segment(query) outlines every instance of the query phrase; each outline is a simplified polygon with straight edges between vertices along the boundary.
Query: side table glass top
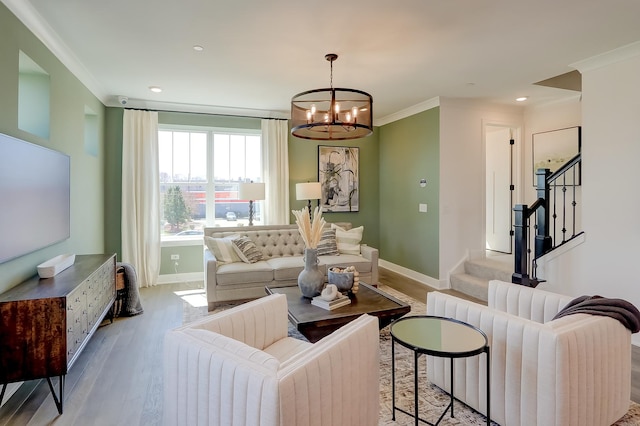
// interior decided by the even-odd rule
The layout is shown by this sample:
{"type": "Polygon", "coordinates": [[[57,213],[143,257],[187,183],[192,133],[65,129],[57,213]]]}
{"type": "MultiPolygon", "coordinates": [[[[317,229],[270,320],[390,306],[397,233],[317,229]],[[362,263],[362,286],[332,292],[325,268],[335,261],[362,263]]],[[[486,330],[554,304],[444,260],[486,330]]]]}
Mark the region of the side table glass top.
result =
{"type": "Polygon", "coordinates": [[[483,352],[488,343],[486,335],[481,331],[471,325],[449,318],[429,316],[414,316],[400,319],[392,324],[390,331],[395,340],[402,345],[415,351],[428,354],[461,357],[483,352]]]}

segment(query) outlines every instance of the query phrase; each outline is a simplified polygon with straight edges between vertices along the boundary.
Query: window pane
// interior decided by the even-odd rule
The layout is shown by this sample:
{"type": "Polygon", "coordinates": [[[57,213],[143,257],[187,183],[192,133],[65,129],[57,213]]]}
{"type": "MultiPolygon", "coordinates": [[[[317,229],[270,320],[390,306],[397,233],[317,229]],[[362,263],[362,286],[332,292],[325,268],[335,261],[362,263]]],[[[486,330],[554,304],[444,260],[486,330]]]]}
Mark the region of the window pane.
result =
{"type": "Polygon", "coordinates": [[[160,182],[170,182],[172,178],[172,142],[173,132],[167,131],[160,131],[158,136],[159,150],[159,160],[160,182]]]}
{"type": "Polygon", "coordinates": [[[246,150],[247,154],[246,159],[246,174],[245,178],[251,181],[258,182],[262,182],[261,149],[261,136],[246,136],[246,150]]]}
{"type": "MultiPolygon", "coordinates": [[[[240,182],[262,182],[261,159],[261,137],[257,135],[250,135],[181,130],[165,130],[158,132],[161,197],[161,212],[163,220],[162,238],[175,236],[181,238],[188,235],[201,235],[205,224],[227,226],[248,225],[248,201],[238,200],[238,186],[240,182]],[[213,170],[206,170],[211,163],[213,170]],[[207,211],[213,216],[207,219],[207,211]],[[207,195],[207,190],[215,193],[207,195]]],[[[260,224],[260,202],[256,201],[254,208],[254,224],[260,224]]]]}
{"type": "Polygon", "coordinates": [[[230,176],[231,180],[236,181],[244,180],[245,176],[245,135],[232,135],[230,143],[229,161],[230,165],[230,176]]]}
{"type": "Polygon", "coordinates": [[[207,151],[206,147],[207,141],[207,137],[206,133],[191,133],[191,163],[190,182],[206,182],[206,175],[207,151]]]}
{"type": "Polygon", "coordinates": [[[213,155],[214,171],[214,176],[216,181],[227,181],[230,179],[229,158],[229,135],[214,134],[214,151],[213,155]]]}

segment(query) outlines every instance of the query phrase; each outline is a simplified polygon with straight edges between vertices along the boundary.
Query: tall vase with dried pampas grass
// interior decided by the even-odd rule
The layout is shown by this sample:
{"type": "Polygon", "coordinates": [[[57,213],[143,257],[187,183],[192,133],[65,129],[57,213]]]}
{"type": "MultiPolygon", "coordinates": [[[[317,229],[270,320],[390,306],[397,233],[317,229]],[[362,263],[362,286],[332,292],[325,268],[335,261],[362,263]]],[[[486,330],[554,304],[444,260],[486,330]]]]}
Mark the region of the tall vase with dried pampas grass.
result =
{"type": "Polygon", "coordinates": [[[311,298],[320,295],[324,285],[324,274],[318,269],[318,260],[317,247],[322,235],[322,231],[326,223],[319,208],[315,207],[312,222],[309,211],[306,207],[301,210],[292,210],[293,215],[295,216],[299,231],[305,243],[304,257],[303,258],[305,265],[298,278],[298,285],[304,297],[311,298]]]}

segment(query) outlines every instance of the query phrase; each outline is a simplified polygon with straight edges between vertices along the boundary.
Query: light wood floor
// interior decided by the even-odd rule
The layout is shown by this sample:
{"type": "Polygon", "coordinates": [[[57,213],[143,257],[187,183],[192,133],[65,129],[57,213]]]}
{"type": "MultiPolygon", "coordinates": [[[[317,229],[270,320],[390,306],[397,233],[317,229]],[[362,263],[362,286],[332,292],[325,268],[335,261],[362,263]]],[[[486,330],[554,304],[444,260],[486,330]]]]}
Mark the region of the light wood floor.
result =
{"type": "MultiPolygon", "coordinates": [[[[112,325],[107,321],[99,328],[67,375],[64,403],[64,415],[58,415],[46,381],[38,380],[27,382],[0,408],[0,425],[18,426],[23,425],[106,425],[149,426],[162,424],[162,341],[166,331],[182,324],[184,300],[174,292],[196,288],[193,283],[176,285],[164,285],[140,290],[144,314],[128,318],[117,318],[112,325]]],[[[380,281],[419,300],[426,301],[426,293],[434,290],[386,270],[381,269],[380,281]]],[[[632,381],[633,385],[632,399],[640,403],[640,350],[634,347],[632,381]]],[[[53,383],[57,391],[57,379],[53,383]]],[[[451,291],[456,296],[465,296],[451,291]]]]}

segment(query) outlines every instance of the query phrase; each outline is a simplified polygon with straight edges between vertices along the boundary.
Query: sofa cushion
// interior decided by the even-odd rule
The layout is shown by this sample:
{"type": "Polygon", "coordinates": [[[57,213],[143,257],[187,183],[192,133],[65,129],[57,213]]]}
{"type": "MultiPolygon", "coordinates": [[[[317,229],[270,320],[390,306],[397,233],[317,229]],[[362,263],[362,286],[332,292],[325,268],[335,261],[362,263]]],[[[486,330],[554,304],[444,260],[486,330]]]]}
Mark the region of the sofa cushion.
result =
{"type": "Polygon", "coordinates": [[[359,255],[360,253],[360,242],[362,239],[364,227],[362,226],[348,230],[346,230],[332,223],[332,227],[336,232],[337,246],[339,253],[359,255]]]}
{"type": "MultiPolygon", "coordinates": [[[[268,259],[267,263],[273,268],[274,276],[275,281],[296,281],[300,273],[304,268],[304,261],[302,256],[289,256],[287,257],[276,257],[268,259]]],[[[324,265],[320,264],[319,267],[321,272],[325,273],[326,269],[324,265]]]]}
{"type": "Polygon", "coordinates": [[[325,255],[339,255],[337,244],[336,235],[336,229],[324,229],[317,247],[319,257],[320,256],[325,255]]]}
{"type": "Polygon", "coordinates": [[[263,351],[277,359],[281,363],[288,360],[294,356],[312,346],[314,344],[302,340],[290,337],[286,337],[281,339],[264,349],[263,351]]]}
{"type": "Polygon", "coordinates": [[[236,234],[222,238],[216,238],[205,236],[204,240],[207,247],[221,264],[237,262],[241,261],[240,257],[236,253],[233,247],[233,240],[238,237],[236,234]]]}
{"type": "Polygon", "coordinates": [[[262,253],[253,242],[252,240],[244,236],[240,236],[242,237],[237,238],[232,241],[234,250],[243,262],[248,263],[254,263],[262,259],[262,253]]]}
{"type": "Polygon", "coordinates": [[[249,264],[242,262],[224,264],[219,266],[216,273],[216,280],[218,285],[222,286],[255,283],[270,283],[273,279],[273,270],[270,265],[263,261],[249,264]]]}
{"type": "Polygon", "coordinates": [[[370,273],[372,267],[371,262],[367,259],[360,255],[341,254],[336,256],[323,256],[320,260],[320,264],[326,269],[333,267],[339,267],[344,268],[350,266],[354,266],[358,272],[363,273],[370,273]]]}

